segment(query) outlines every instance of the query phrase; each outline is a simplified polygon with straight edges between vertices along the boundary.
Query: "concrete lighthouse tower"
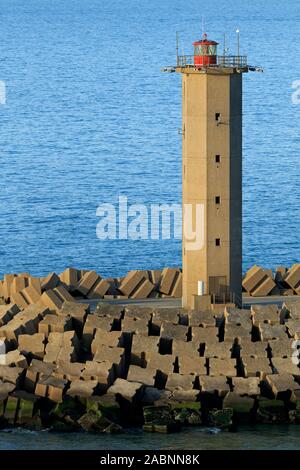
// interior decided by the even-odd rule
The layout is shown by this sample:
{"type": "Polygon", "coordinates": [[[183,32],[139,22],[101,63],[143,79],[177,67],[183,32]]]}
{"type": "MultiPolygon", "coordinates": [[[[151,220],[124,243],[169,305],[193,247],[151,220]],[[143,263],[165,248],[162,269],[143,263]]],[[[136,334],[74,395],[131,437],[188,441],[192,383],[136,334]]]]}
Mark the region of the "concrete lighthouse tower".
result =
{"type": "Polygon", "coordinates": [[[194,54],[190,56],[177,56],[176,72],[182,73],[182,137],[183,225],[183,308],[193,308],[196,295],[210,295],[213,303],[233,302],[240,306],[242,299],[242,74],[249,71],[246,56],[217,55],[217,42],[208,40],[205,33],[201,40],[194,43],[194,54]],[[202,236],[198,232],[200,243],[191,243],[191,239],[186,229],[190,225],[197,231],[201,230],[202,236]],[[187,207],[193,208],[187,212],[187,207]]]}

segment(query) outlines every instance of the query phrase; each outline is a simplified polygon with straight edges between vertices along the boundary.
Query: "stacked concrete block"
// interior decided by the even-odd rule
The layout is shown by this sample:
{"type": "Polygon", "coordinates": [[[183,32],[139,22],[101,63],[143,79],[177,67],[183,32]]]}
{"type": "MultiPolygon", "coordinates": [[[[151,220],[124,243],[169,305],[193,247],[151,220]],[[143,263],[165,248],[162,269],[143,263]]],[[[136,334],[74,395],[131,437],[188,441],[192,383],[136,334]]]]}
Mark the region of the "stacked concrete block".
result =
{"type": "Polygon", "coordinates": [[[209,358],[208,362],[209,366],[209,375],[212,376],[218,376],[222,375],[228,377],[236,377],[237,375],[237,366],[236,359],[231,359],[225,358],[227,359],[217,358],[209,358]]]}
{"type": "Polygon", "coordinates": [[[112,347],[105,345],[99,345],[93,357],[93,361],[101,363],[107,361],[113,363],[115,368],[116,376],[120,377],[124,376],[125,368],[125,349],[120,347],[112,347]]]}
{"type": "Polygon", "coordinates": [[[252,328],[252,323],[248,326],[232,324],[231,323],[227,323],[225,324],[224,337],[224,341],[233,343],[231,342],[235,341],[240,342],[244,339],[246,339],[251,340],[252,328]]]}
{"type": "Polygon", "coordinates": [[[215,327],[204,328],[200,327],[191,327],[191,338],[193,342],[201,344],[214,343],[219,341],[219,329],[215,327]]]}
{"type": "Polygon", "coordinates": [[[194,341],[184,341],[176,339],[173,339],[172,344],[172,353],[176,356],[185,355],[183,354],[189,355],[187,356],[198,354],[196,355],[200,356],[200,342],[194,341]]]}
{"type": "Polygon", "coordinates": [[[37,382],[35,388],[35,394],[40,397],[48,398],[54,402],[59,403],[63,402],[63,396],[67,385],[67,381],[53,376],[48,377],[40,377],[37,382]]]}
{"type": "Polygon", "coordinates": [[[52,375],[58,378],[69,381],[79,380],[81,377],[85,368],[85,364],[77,362],[72,363],[65,361],[63,361],[59,360],[56,368],[53,372],[52,375]]]}
{"type": "Polygon", "coordinates": [[[147,368],[153,369],[158,372],[166,376],[174,372],[175,362],[175,356],[171,354],[160,354],[157,352],[153,351],[149,352],[147,351],[146,356],[145,354],[147,368]]]}
{"type": "Polygon", "coordinates": [[[245,291],[250,295],[255,297],[259,297],[268,295],[276,285],[271,274],[266,270],[263,269],[258,266],[253,266],[246,274],[245,278],[243,280],[242,285],[245,291]]]}
{"type": "Polygon", "coordinates": [[[274,368],[274,372],[278,374],[285,373],[293,374],[295,376],[300,377],[299,361],[298,363],[298,360],[296,365],[294,362],[290,359],[292,358],[285,358],[273,357],[271,360],[273,368],[274,368]]]}
{"type": "Polygon", "coordinates": [[[258,326],[261,340],[263,341],[267,341],[277,339],[285,339],[288,337],[287,334],[287,330],[285,325],[272,325],[268,323],[259,323],[258,326]]]}
{"type": "Polygon", "coordinates": [[[279,374],[267,375],[265,379],[265,382],[268,386],[276,399],[280,399],[282,396],[288,392],[292,392],[299,391],[300,389],[299,383],[294,379],[293,375],[287,372],[283,372],[279,374]]]}
{"type": "Polygon", "coordinates": [[[45,350],[45,335],[42,333],[38,333],[31,335],[19,335],[18,340],[18,348],[21,354],[25,355],[25,356],[29,355],[31,357],[42,360],[44,356],[45,350]]]}
{"type": "Polygon", "coordinates": [[[187,341],[188,327],[184,325],[175,325],[171,322],[163,321],[161,325],[160,334],[160,338],[167,340],[171,340],[170,341],[174,339],[183,341],[187,341]]]}
{"type": "Polygon", "coordinates": [[[4,325],[0,327],[0,337],[5,337],[13,342],[17,345],[17,339],[20,334],[32,334],[37,333],[39,321],[48,313],[47,309],[37,305],[32,304],[24,309],[24,310],[16,314],[9,322],[4,325]]]}
{"type": "Polygon", "coordinates": [[[0,327],[8,323],[16,314],[20,312],[20,308],[15,304],[11,303],[12,304],[4,305],[0,305],[0,327]]]}
{"type": "Polygon", "coordinates": [[[189,326],[194,327],[216,327],[216,318],[215,314],[211,311],[202,311],[192,310],[188,312],[188,322],[189,326]]]}
{"type": "Polygon", "coordinates": [[[153,309],[154,308],[148,307],[137,307],[133,306],[126,306],[124,310],[124,318],[142,319],[150,321],[152,317],[153,309]]]}
{"type": "Polygon", "coordinates": [[[125,296],[137,299],[144,298],[148,297],[155,288],[154,284],[149,281],[147,273],[143,271],[130,271],[125,277],[119,287],[120,292],[125,296]]]}
{"type": "Polygon", "coordinates": [[[207,375],[206,358],[197,356],[196,352],[194,355],[182,355],[178,357],[178,361],[179,371],[180,374],[185,375],[190,374],[199,376],[202,375],[207,375]]]}
{"type": "Polygon", "coordinates": [[[66,393],[70,396],[75,397],[87,398],[91,397],[94,393],[98,386],[98,380],[76,380],[72,382],[71,382],[69,388],[66,393]]]}
{"type": "Polygon", "coordinates": [[[185,375],[177,373],[172,373],[168,375],[168,377],[165,388],[168,390],[172,391],[176,389],[183,390],[191,390],[195,388],[196,382],[196,376],[189,374],[185,374],[185,375]]]}
{"type": "Polygon", "coordinates": [[[127,380],[131,382],[136,382],[149,386],[154,386],[155,382],[156,374],[157,370],[149,366],[146,367],[148,368],[144,368],[134,365],[130,365],[127,376],[127,380]]]}
{"type": "Polygon", "coordinates": [[[41,288],[42,292],[50,290],[52,290],[58,286],[61,282],[59,276],[54,272],[50,273],[46,276],[47,277],[41,278],[41,288]]]}
{"type": "Polygon", "coordinates": [[[233,391],[239,395],[242,396],[258,396],[260,393],[260,379],[257,377],[250,377],[246,378],[240,377],[233,377],[232,380],[233,391]]]}
{"type": "Polygon", "coordinates": [[[300,320],[296,320],[290,319],[285,323],[285,326],[287,329],[289,336],[297,340],[300,338],[300,320]]]}
{"type": "Polygon", "coordinates": [[[33,359],[29,367],[27,368],[24,381],[24,389],[30,393],[35,393],[36,385],[40,378],[47,378],[51,376],[57,367],[57,364],[46,363],[40,360],[33,359]]]}
{"type": "Polygon", "coordinates": [[[181,271],[177,268],[167,268],[163,269],[160,281],[158,287],[159,292],[164,296],[179,297],[182,295],[182,276],[181,271]]]}
{"type": "Polygon", "coordinates": [[[288,271],[285,277],[285,281],[293,290],[297,295],[300,295],[300,263],[296,264],[294,264],[288,271]]]}
{"type": "Polygon", "coordinates": [[[81,276],[81,272],[77,269],[71,268],[69,268],[65,270],[59,275],[59,278],[61,282],[70,292],[74,292],[80,280],[81,276]]]}
{"type": "Polygon", "coordinates": [[[87,349],[91,348],[90,347],[96,331],[98,329],[106,331],[111,331],[114,323],[114,317],[101,317],[89,314],[87,317],[83,329],[82,340],[83,346],[87,349]]]}
{"type": "Polygon", "coordinates": [[[271,357],[274,358],[278,357],[279,358],[290,358],[294,356],[298,356],[297,351],[297,343],[295,343],[294,339],[288,338],[284,339],[269,340],[268,343],[270,351],[271,357]]]}
{"type": "Polygon", "coordinates": [[[268,342],[264,341],[251,341],[251,339],[243,338],[242,339],[239,345],[239,351],[241,356],[247,356],[258,357],[267,358],[268,350],[268,342]]]}
{"type": "Polygon", "coordinates": [[[26,368],[27,366],[27,362],[25,356],[21,355],[19,350],[13,350],[0,355],[0,364],[6,366],[13,367],[26,368]]]}
{"type": "Polygon", "coordinates": [[[97,328],[95,334],[94,338],[91,345],[91,350],[93,355],[95,355],[98,348],[100,346],[104,345],[112,347],[122,347],[123,345],[123,333],[120,331],[112,331],[108,332],[104,330],[97,328]]]}
{"type": "Polygon", "coordinates": [[[266,357],[258,357],[248,356],[243,354],[242,359],[242,364],[244,373],[244,377],[258,377],[262,378],[266,375],[272,373],[272,367],[271,367],[269,359],[266,357]]]}
{"type": "Polygon", "coordinates": [[[99,389],[101,393],[107,390],[107,388],[113,384],[116,378],[115,367],[112,361],[104,361],[99,363],[92,361],[87,361],[84,365],[83,363],[84,368],[80,376],[85,380],[97,380],[98,382],[99,389]]]}
{"type": "Polygon", "coordinates": [[[44,362],[48,362],[52,363],[57,364],[61,361],[72,362],[76,362],[78,352],[79,344],[78,339],[74,331],[66,331],[68,332],[58,333],[54,332],[49,334],[48,338],[48,342],[45,351],[44,362]]]}
{"type": "Polygon", "coordinates": [[[72,330],[72,320],[70,317],[59,315],[61,316],[52,315],[48,314],[50,315],[46,315],[44,319],[39,323],[38,328],[38,332],[48,337],[50,333],[54,332],[61,333],[72,330]]]}
{"type": "Polygon", "coordinates": [[[209,342],[205,343],[204,357],[209,358],[218,358],[222,359],[229,358],[227,359],[232,358],[233,354],[233,342],[228,341],[225,341],[221,342],[209,342]]]}
{"type": "Polygon", "coordinates": [[[224,397],[230,390],[230,385],[229,385],[227,377],[222,375],[218,376],[203,376],[203,375],[199,377],[199,380],[201,393],[213,394],[218,396],[220,397],[224,397]]]}
{"type": "Polygon", "coordinates": [[[283,319],[286,321],[286,320],[291,319],[296,320],[300,320],[300,302],[298,301],[296,302],[284,302],[282,308],[283,319]]]}
{"type": "Polygon", "coordinates": [[[280,313],[277,306],[275,305],[252,305],[251,308],[252,320],[254,324],[258,325],[261,323],[268,323],[272,325],[278,325],[280,322],[280,313]]]}
{"type": "Polygon", "coordinates": [[[149,328],[149,322],[147,319],[133,318],[124,318],[123,320],[122,318],[121,328],[123,333],[131,335],[132,334],[136,334],[146,336],[148,336],[149,328]]]}
{"type": "Polygon", "coordinates": [[[107,394],[116,397],[121,396],[130,403],[133,403],[141,393],[141,392],[144,387],[140,382],[134,382],[126,380],[121,378],[117,378],[113,385],[108,389],[107,394]]]}
{"type": "Polygon", "coordinates": [[[12,285],[13,281],[16,276],[15,274],[5,274],[4,277],[2,286],[1,291],[2,289],[2,296],[6,302],[8,302],[10,298],[12,285]]]}
{"type": "Polygon", "coordinates": [[[157,354],[159,350],[159,342],[160,338],[156,336],[141,336],[136,334],[132,336],[131,357],[131,364],[143,367],[145,367],[149,359],[149,355],[153,354],[157,354]]]}

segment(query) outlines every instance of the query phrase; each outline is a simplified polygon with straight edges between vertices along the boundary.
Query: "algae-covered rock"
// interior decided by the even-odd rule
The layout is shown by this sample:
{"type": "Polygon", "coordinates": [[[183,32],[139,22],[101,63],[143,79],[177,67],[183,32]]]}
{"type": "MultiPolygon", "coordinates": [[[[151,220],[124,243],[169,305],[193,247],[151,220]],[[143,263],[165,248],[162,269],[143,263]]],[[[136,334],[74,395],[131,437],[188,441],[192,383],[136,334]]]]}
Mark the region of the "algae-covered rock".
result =
{"type": "Polygon", "coordinates": [[[78,421],[81,428],[87,432],[110,433],[118,433],[122,432],[122,427],[118,424],[113,422],[106,418],[101,410],[89,409],[89,411],[82,416],[78,421]]]}
{"type": "Polygon", "coordinates": [[[276,424],[280,424],[289,423],[290,419],[289,413],[284,402],[280,400],[276,400],[266,399],[260,398],[257,413],[257,422],[265,424],[269,424],[273,423],[276,424]]]}
{"type": "Polygon", "coordinates": [[[232,408],[225,408],[221,410],[215,409],[209,410],[207,417],[207,424],[210,426],[217,427],[221,429],[229,429],[232,425],[233,412],[232,408]]]}
{"type": "Polygon", "coordinates": [[[172,404],[173,415],[175,420],[183,425],[201,425],[202,423],[201,410],[201,406],[200,402],[188,402],[186,403],[182,403],[172,404]]]}
{"type": "Polygon", "coordinates": [[[144,420],[145,424],[150,424],[165,425],[173,423],[175,421],[173,416],[171,407],[167,405],[165,406],[147,406],[143,408],[143,412],[144,420]]]}

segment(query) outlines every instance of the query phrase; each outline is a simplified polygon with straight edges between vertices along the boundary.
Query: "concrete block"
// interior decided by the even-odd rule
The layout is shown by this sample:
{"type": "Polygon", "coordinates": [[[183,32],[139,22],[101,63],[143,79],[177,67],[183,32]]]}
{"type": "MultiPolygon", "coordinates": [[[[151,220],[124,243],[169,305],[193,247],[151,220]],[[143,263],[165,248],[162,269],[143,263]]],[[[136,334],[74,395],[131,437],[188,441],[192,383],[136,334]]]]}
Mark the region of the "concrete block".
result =
{"type": "Polygon", "coordinates": [[[122,337],[122,332],[120,331],[112,331],[108,332],[104,330],[97,328],[95,334],[95,336],[92,342],[91,347],[92,354],[95,355],[99,346],[105,345],[107,346],[114,347],[123,346],[122,337]]]}
{"type": "Polygon", "coordinates": [[[264,323],[268,323],[272,325],[278,325],[280,322],[280,314],[277,305],[273,304],[274,305],[252,305],[251,308],[253,323],[259,325],[257,324],[264,323]]]}
{"type": "Polygon", "coordinates": [[[295,346],[294,341],[293,339],[285,338],[287,339],[282,339],[272,340],[268,341],[271,353],[271,357],[287,358],[291,358],[295,352],[296,348],[292,347],[295,346]]]}
{"type": "Polygon", "coordinates": [[[208,358],[219,358],[223,359],[232,357],[233,344],[230,342],[224,341],[226,342],[209,342],[205,343],[204,357],[208,358]]]}
{"type": "Polygon", "coordinates": [[[231,341],[229,342],[237,341],[241,343],[242,339],[247,339],[251,340],[252,327],[252,323],[250,327],[239,326],[235,324],[227,323],[225,324],[224,339],[226,341],[231,341]]]}
{"type": "Polygon", "coordinates": [[[272,373],[272,369],[270,365],[269,359],[261,357],[254,357],[242,355],[242,362],[244,370],[244,373],[245,377],[263,377],[267,374],[268,374],[272,373]]]}
{"type": "Polygon", "coordinates": [[[38,326],[38,332],[41,334],[45,335],[45,337],[48,337],[50,333],[54,332],[63,333],[64,331],[68,331],[72,330],[72,321],[70,317],[59,315],[61,316],[51,315],[46,315],[46,317],[41,321],[40,322],[38,326]]]}
{"type": "Polygon", "coordinates": [[[121,283],[119,287],[119,291],[124,295],[130,297],[139,287],[147,278],[147,275],[142,271],[130,271],[125,277],[121,283]]]}
{"type": "Polygon", "coordinates": [[[196,327],[216,327],[216,320],[215,316],[212,311],[200,311],[192,310],[188,312],[188,322],[189,326],[196,327]]]}
{"type": "Polygon", "coordinates": [[[176,389],[190,390],[194,388],[195,380],[196,382],[196,377],[193,375],[188,374],[184,375],[177,373],[173,373],[168,375],[168,377],[165,388],[172,391],[176,389]]]}
{"type": "Polygon", "coordinates": [[[99,385],[100,391],[102,392],[107,390],[107,388],[113,384],[116,378],[115,373],[115,368],[113,363],[109,361],[105,361],[98,363],[92,361],[88,361],[85,363],[85,367],[82,373],[82,378],[85,380],[97,380],[99,385]]]}
{"type": "Polygon", "coordinates": [[[179,369],[179,373],[183,375],[191,374],[196,375],[207,375],[206,360],[206,358],[202,357],[200,357],[195,354],[195,355],[191,356],[183,355],[179,356],[178,361],[179,369]]]}
{"type": "Polygon", "coordinates": [[[149,297],[149,296],[154,289],[156,287],[148,280],[146,279],[142,281],[142,282],[138,287],[138,288],[133,291],[130,296],[131,298],[136,299],[141,299],[149,297]]]}
{"type": "Polygon", "coordinates": [[[181,298],[182,296],[182,274],[183,273],[179,272],[176,280],[175,281],[173,288],[171,292],[171,296],[175,298],[181,298]]]}
{"type": "Polygon", "coordinates": [[[177,339],[177,340],[186,341],[188,332],[188,327],[183,325],[174,325],[173,323],[164,321],[163,323],[162,321],[160,333],[161,338],[168,340],[177,339]]]}
{"type": "MultiPolygon", "coordinates": [[[[125,309],[123,305],[111,305],[104,302],[99,302],[96,309],[94,313],[94,315],[107,317],[111,317],[117,320],[119,320],[123,317],[124,311],[125,309]]],[[[136,307],[137,310],[139,310],[139,307],[136,307]]]]}
{"type": "Polygon", "coordinates": [[[73,331],[68,331],[61,333],[53,332],[49,334],[48,341],[45,351],[44,362],[48,362],[57,364],[61,361],[72,362],[76,362],[77,354],[79,346],[79,342],[75,332],[73,331]]]}
{"type": "Polygon", "coordinates": [[[102,362],[107,361],[113,363],[115,366],[116,376],[120,377],[124,374],[125,360],[125,350],[124,348],[101,345],[97,349],[96,353],[93,357],[93,361],[98,362],[102,362]]]}
{"type": "Polygon", "coordinates": [[[138,382],[130,382],[130,381],[119,378],[117,378],[113,385],[108,389],[107,394],[108,395],[121,396],[125,399],[130,402],[132,402],[137,398],[138,398],[143,388],[144,388],[142,384],[138,382]]]}
{"type": "Polygon", "coordinates": [[[163,322],[167,322],[172,323],[175,325],[179,324],[181,309],[177,308],[157,308],[153,311],[152,316],[152,324],[156,329],[160,329],[161,326],[163,322]]]}
{"type": "Polygon", "coordinates": [[[66,387],[67,381],[60,379],[56,377],[51,376],[49,377],[40,377],[36,384],[35,391],[35,395],[42,397],[47,397],[51,400],[57,403],[62,402],[64,392],[66,387]]]}
{"type": "Polygon", "coordinates": [[[295,339],[299,339],[300,337],[300,320],[296,319],[298,320],[289,319],[285,324],[285,327],[287,327],[289,336],[295,339]]]}
{"type": "Polygon", "coordinates": [[[39,359],[43,359],[44,355],[45,347],[45,334],[41,333],[30,335],[19,335],[18,340],[18,348],[21,353],[25,355],[29,355],[34,358],[39,359]]]}
{"type": "MultiPolygon", "coordinates": [[[[25,390],[29,392],[34,393],[36,384],[40,377],[47,378],[51,376],[57,366],[53,364],[43,362],[39,360],[33,359],[29,367],[26,371],[25,379],[24,382],[24,386],[25,390]]],[[[46,386],[45,389],[46,391],[46,386]]]]}
{"type": "Polygon", "coordinates": [[[11,303],[12,304],[4,305],[0,305],[0,326],[2,326],[8,323],[16,314],[20,312],[20,308],[15,304],[11,303]]]}
{"type": "Polygon", "coordinates": [[[242,377],[234,377],[232,379],[233,391],[239,395],[241,396],[245,395],[250,396],[256,396],[260,394],[260,390],[259,386],[260,382],[259,378],[255,377],[244,378],[242,377]]]}
{"type": "Polygon", "coordinates": [[[158,284],[160,281],[162,273],[161,270],[152,270],[150,271],[149,272],[149,279],[153,284],[158,285],[158,284]]]}
{"type": "MultiPolygon", "coordinates": [[[[2,382],[4,381],[0,380],[0,400],[1,402],[7,399],[8,395],[15,389],[15,385],[11,383],[7,382],[2,382]]],[[[1,406],[0,404],[0,418],[2,414],[1,406]]]]}
{"type": "Polygon", "coordinates": [[[203,376],[203,375],[199,377],[200,387],[201,393],[204,393],[215,394],[221,397],[223,397],[226,393],[230,391],[230,387],[225,376],[203,376]]]}
{"type": "Polygon", "coordinates": [[[17,305],[20,310],[25,309],[29,304],[29,303],[22,294],[21,292],[17,292],[10,295],[10,301],[15,304],[17,305]]]}
{"type": "Polygon", "coordinates": [[[172,344],[172,352],[175,356],[179,356],[184,354],[193,356],[194,354],[200,355],[200,342],[198,343],[195,341],[190,341],[186,342],[181,340],[173,339],[172,344]]]}
{"type": "Polygon", "coordinates": [[[219,340],[218,335],[219,331],[218,328],[211,327],[207,328],[197,327],[192,327],[191,329],[191,333],[192,341],[193,341],[200,344],[213,342],[214,343],[219,340]]]}
{"type": "Polygon", "coordinates": [[[298,366],[292,362],[291,358],[281,358],[275,357],[273,358],[272,359],[272,364],[275,370],[275,372],[279,374],[286,373],[292,374],[299,377],[300,375],[300,370],[298,366]]]}
{"type": "Polygon", "coordinates": [[[67,286],[67,287],[70,291],[74,291],[75,290],[81,276],[80,275],[80,271],[76,269],[72,268],[67,268],[66,270],[62,272],[59,276],[60,280],[63,284],[67,286]]]}
{"type": "Polygon", "coordinates": [[[251,295],[254,297],[258,297],[267,296],[273,290],[276,285],[274,281],[271,277],[265,276],[264,280],[257,286],[256,286],[254,290],[252,290],[251,295]]]}
{"type": "Polygon", "coordinates": [[[148,356],[152,354],[158,354],[159,348],[159,337],[153,336],[143,336],[133,335],[132,339],[131,356],[131,364],[143,367],[145,367],[147,363],[148,356]]]}
{"type": "Polygon", "coordinates": [[[147,368],[154,369],[152,370],[158,371],[166,375],[173,373],[174,369],[175,361],[175,356],[170,354],[166,354],[162,355],[157,352],[149,351],[147,351],[145,355],[146,359],[146,364],[147,368]]]}
{"type": "Polygon", "coordinates": [[[109,291],[110,287],[110,284],[105,279],[101,279],[97,281],[88,293],[87,296],[89,299],[102,298],[103,298],[105,294],[109,291]]]}
{"type": "Polygon", "coordinates": [[[60,280],[59,276],[55,273],[53,272],[51,273],[50,273],[45,277],[41,279],[41,290],[43,291],[47,291],[52,290],[59,285],[61,281],[60,280]]]}
{"type": "Polygon", "coordinates": [[[275,397],[275,398],[279,398],[284,394],[288,392],[298,391],[300,388],[299,384],[295,380],[292,374],[287,372],[283,372],[279,374],[267,375],[265,381],[268,386],[271,390],[275,397]]]}
{"type": "Polygon", "coordinates": [[[158,287],[158,290],[162,293],[167,295],[171,295],[178,277],[180,273],[180,270],[175,268],[166,268],[164,269],[163,269],[161,278],[160,283],[158,287]]]}
{"type": "Polygon", "coordinates": [[[21,381],[23,374],[24,368],[18,367],[11,367],[6,365],[0,364],[0,379],[4,382],[12,383],[16,386],[18,386],[21,381]]]}
{"type": "Polygon", "coordinates": [[[62,303],[67,302],[75,302],[75,300],[74,298],[63,285],[59,285],[52,291],[61,299],[62,303]]]}
{"type": "Polygon", "coordinates": [[[147,319],[124,318],[121,324],[121,328],[123,333],[134,333],[138,335],[148,336],[148,332],[149,328],[148,323],[149,323],[147,319]]]}
{"type": "Polygon", "coordinates": [[[233,377],[237,376],[236,361],[236,359],[233,359],[209,358],[209,375],[212,376],[217,376],[221,375],[229,377],[233,377]]]}
{"type": "Polygon", "coordinates": [[[17,416],[18,410],[19,401],[17,397],[9,396],[6,403],[4,415],[4,419],[7,420],[10,425],[14,425],[17,416]]]}
{"type": "Polygon", "coordinates": [[[76,290],[83,295],[86,296],[88,295],[90,291],[92,291],[94,287],[101,279],[101,277],[94,271],[87,271],[81,278],[77,286],[76,290]]]}
{"type": "Polygon", "coordinates": [[[282,308],[282,309],[284,313],[284,318],[290,318],[294,320],[300,320],[300,301],[298,300],[299,301],[288,302],[284,302],[282,308]]]}
{"type": "Polygon", "coordinates": [[[38,303],[41,295],[41,293],[36,290],[33,286],[28,286],[21,291],[22,296],[23,296],[28,304],[31,304],[38,303]]]}
{"type": "Polygon", "coordinates": [[[242,282],[242,285],[245,291],[249,293],[253,290],[256,286],[265,276],[262,269],[258,266],[253,266],[252,268],[248,270],[242,282]]]}
{"type": "MultiPolygon", "coordinates": [[[[177,389],[173,389],[175,390],[172,390],[170,398],[169,398],[173,405],[174,404],[179,403],[180,406],[183,403],[188,406],[189,402],[193,405],[199,405],[199,398],[200,394],[199,390],[195,389],[189,390],[177,389]]],[[[188,420],[188,424],[200,424],[198,418],[196,422],[188,420]]],[[[197,411],[195,410],[196,411],[192,412],[193,414],[197,411]]],[[[199,419],[199,414],[198,417],[199,419]]]]}
{"type": "Polygon", "coordinates": [[[54,310],[56,311],[62,308],[63,302],[59,296],[52,290],[47,290],[45,291],[44,291],[40,298],[39,303],[40,304],[50,309],[50,310],[54,310]]]}
{"type": "Polygon", "coordinates": [[[57,367],[52,374],[54,376],[60,379],[70,381],[79,380],[85,369],[86,364],[76,362],[72,363],[64,361],[58,361],[58,363],[57,367]]]}
{"type": "Polygon", "coordinates": [[[243,358],[243,356],[262,357],[267,358],[267,353],[268,343],[263,341],[258,341],[254,342],[249,339],[243,338],[242,339],[240,345],[240,354],[243,358]]]}
{"type": "Polygon", "coordinates": [[[31,304],[22,311],[18,313],[5,325],[0,328],[0,337],[5,337],[10,340],[16,345],[17,343],[17,339],[20,334],[32,334],[37,333],[38,326],[39,322],[49,311],[44,307],[31,304]]]}
{"type": "Polygon", "coordinates": [[[296,292],[296,294],[300,295],[300,263],[296,264],[295,264],[289,269],[285,278],[285,282],[296,292]]]}
{"type": "Polygon", "coordinates": [[[130,318],[137,319],[150,320],[153,312],[153,308],[149,307],[143,307],[137,306],[131,305],[133,306],[126,306],[124,309],[124,318],[130,318]]]}
{"type": "Polygon", "coordinates": [[[5,301],[8,301],[10,297],[11,293],[11,288],[13,281],[16,276],[15,274],[5,274],[2,286],[2,291],[5,301]]]}
{"type": "Polygon", "coordinates": [[[156,374],[156,369],[151,368],[151,367],[144,368],[134,365],[130,365],[127,376],[127,380],[132,382],[136,382],[149,386],[154,386],[156,374]]]}
{"type": "Polygon", "coordinates": [[[111,331],[114,323],[114,318],[110,317],[99,317],[91,314],[87,316],[84,326],[82,337],[82,343],[85,348],[89,349],[97,328],[101,330],[107,331],[111,331]]]}
{"type": "Polygon", "coordinates": [[[18,276],[13,278],[10,287],[10,295],[20,292],[22,290],[28,286],[27,278],[18,276]]]}
{"type": "Polygon", "coordinates": [[[259,328],[260,336],[262,341],[267,341],[277,339],[286,339],[287,337],[286,327],[283,325],[273,325],[262,323],[259,324],[259,328]]]}
{"type": "Polygon", "coordinates": [[[26,368],[28,364],[27,363],[26,359],[22,354],[21,355],[19,350],[14,350],[8,352],[4,354],[0,354],[0,364],[12,367],[15,367],[26,368]]]}

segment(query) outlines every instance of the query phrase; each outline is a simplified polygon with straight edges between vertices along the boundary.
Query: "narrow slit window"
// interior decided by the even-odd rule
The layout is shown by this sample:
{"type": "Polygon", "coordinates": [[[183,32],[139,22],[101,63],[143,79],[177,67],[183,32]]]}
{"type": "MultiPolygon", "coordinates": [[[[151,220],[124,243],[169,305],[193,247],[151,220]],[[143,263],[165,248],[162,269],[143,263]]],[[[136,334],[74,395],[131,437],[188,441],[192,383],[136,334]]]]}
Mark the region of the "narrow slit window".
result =
{"type": "Polygon", "coordinates": [[[216,246],[220,246],[221,242],[220,238],[217,238],[215,241],[216,246]]]}
{"type": "Polygon", "coordinates": [[[221,200],[220,196],[216,196],[215,198],[215,202],[216,204],[220,204],[221,200]]]}
{"type": "Polygon", "coordinates": [[[221,156],[219,155],[215,155],[215,161],[216,163],[220,163],[221,159],[221,156]]]}
{"type": "Polygon", "coordinates": [[[215,119],[216,121],[220,121],[221,115],[220,113],[215,113],[215,119]]]}

